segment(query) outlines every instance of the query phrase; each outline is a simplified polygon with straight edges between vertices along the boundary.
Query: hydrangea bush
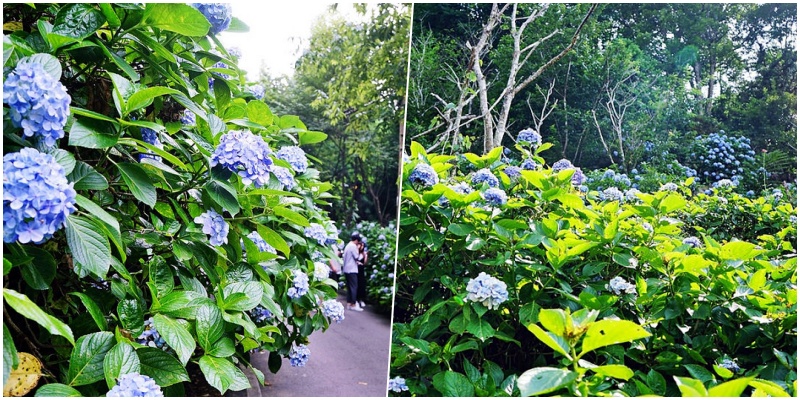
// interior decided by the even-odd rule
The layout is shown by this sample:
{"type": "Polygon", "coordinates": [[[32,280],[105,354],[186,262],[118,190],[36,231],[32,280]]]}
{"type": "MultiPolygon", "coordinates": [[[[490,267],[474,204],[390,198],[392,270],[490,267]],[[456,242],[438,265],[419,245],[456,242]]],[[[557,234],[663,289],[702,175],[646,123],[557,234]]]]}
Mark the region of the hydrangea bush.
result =
{"type": "MultiPolygon", "coordinates": [[[[797,313],[796,205],[792,196],[782,191],[748,199],[722,186],[707,196],[691,177],[636,190],[615,172],[607,174],[602,190],[585,190],[573,179],[577,169],[564,159],[549,167],[539,155],[547,143],[532,149],[517,142],[518,156],[498,148],[485,155],[466,154],[455,156],[429,154],[415,142],[404,168],[390,377],[395,377],[390,396],[528,396],[537,395],[590,396],[683,396],[796,395],[797,313]],[[473,181],[475,172],[486,169],[500,180],[497,188],[475,184],[472,191],[455,190],[473,181]],[[436,184],[420,186],[412,175],[419,164],[437,171],[436,184]],[[750,213],[758,224],[737,226],[738,220],[715,221],[732,216],[731,209],[739,207],[741,214],[750,213]],[[518,164],[512,160],[530,160],[533,169],[523,169],[516,180],[503,171],[518,164]],[[507,196],[502,204],[487,202],[495,189],[507,196]],[[409,391],[398,389],[401,380],[409,391]],[[720,205],[720,215],[710,215],[720,205]]],[[[606,174],[602,172],[587,172],[593,178],[606,174]]]]}
{"type": "Polygon", "coordinates": [[[18,364],[17,351],[30,353],[43,362],[45,371],[35,392],[39,396],[95,396],[186,395],[203,381],[188,382],[198,376],[222,393],[251,386],[242,370],[250,369],[263,384],[264,375],[249,363],[251,350],[269,351],[269,370],[277,372],[285,358],[298,367],[310,360],[306,345],[309,335],[341,319],[341,309],[329,302],[336,297],[336,282],[316,273],[312,254],[334,257],[329,244],[339,233],[325,211],[331,185],[318,179],[319,171],[305,157],[303,147],[326,139],[325,133],[309,131],[296,116],[273,114],[237,67],[235,52],[226,50],[214,35],[231,26],[247,31],[227,4],[4,4],[4,136],[3,177],[4,271],[3,381],[18,364]]]}

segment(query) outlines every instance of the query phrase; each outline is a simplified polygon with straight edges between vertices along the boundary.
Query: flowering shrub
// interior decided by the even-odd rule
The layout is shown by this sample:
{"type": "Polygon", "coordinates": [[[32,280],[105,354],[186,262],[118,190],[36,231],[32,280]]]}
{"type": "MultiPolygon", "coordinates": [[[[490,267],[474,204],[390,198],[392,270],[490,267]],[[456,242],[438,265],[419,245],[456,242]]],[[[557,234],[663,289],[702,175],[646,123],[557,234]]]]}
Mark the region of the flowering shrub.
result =
{"type": "Polygon", "coordinates": [[[755,152],[750,145],[750,139],[743,136],[729,136],[723,131],[705,136],[696,136],[690,155],[690,159],[694,164],[700,179],[705,183],[710,184],[723,179],[729,179],[737,183],[746,179],[752,184],[757,178],[755,164],[755,152]]]}
{"type": "Polygon", "coordinates": [[[4,4],[4,75],[4,155],[3,159],[4,287],[3,381],[20,362],[17,351],[31,353],[45,364],[36,394],[40,396],[157,395],[184,396],[202,381],[183,386],[191,377],[200,376],[222,393],[251,386],[242,370],[250,368],[263,384],[264,375],[249,364],[251,350],[269,351],[269,368],[277,373],[285,357],[298,367],[308,360],[308,336],[342,317],[334,303],[336,283],[318,273],[311,255],[335,256],[329,246],[339,233],[324,210],[331,185],[318,180],[319,171],[305,159],[302,147],[326,139],[325,133],[309,131],[295,115],[275,115],[249,86],[237,66],[235,52],[224,49],[214,35],[236,22],[237,30],[247,29],[226,4],[4,4]],[[294,149],[285,158],[271,149],[294,149]]]}
{"type": "MultiPolygon", "coordinates": [[[[792,218],[797,212],[787,193],[749,200],[725,188],[712,189],[712,196],[701,193],[690,178],[635,191],[623,184],[584,191],[572,181],[577,169],[565,160],[548,167],[538,153],[549,147],[546,142],[532,151],[518,143],[519,159],[542,165],[512,180],[503,170],[516,163],[505,158],[500,147],[483,156],[472,154],[453,156],[430,154],[414,142],[404,170],[390,377],[404,380],[407,392],[390,385],[390,394],[420,396],[528,396],[537,395],[596,396],[683,396],[796,395],[796,226],[792,218]],[[741,207],[763,222],[755,229],[728,221],[710,227],[716,203],[729,208],[741,207]],[[501,181],[496,189],[484,185],[471,192],[453,190],[473,179],[471,172],[486,168],[501,181]],[[413,184],[408,177],[422,163],[437,171],[437,183],[428,187],[413,184]],[[508,198],[503,204],[486,204],[491,190],[502,190],[508,198]]],[[[605,178],[614,183],[615,172],[605,178]]]]}

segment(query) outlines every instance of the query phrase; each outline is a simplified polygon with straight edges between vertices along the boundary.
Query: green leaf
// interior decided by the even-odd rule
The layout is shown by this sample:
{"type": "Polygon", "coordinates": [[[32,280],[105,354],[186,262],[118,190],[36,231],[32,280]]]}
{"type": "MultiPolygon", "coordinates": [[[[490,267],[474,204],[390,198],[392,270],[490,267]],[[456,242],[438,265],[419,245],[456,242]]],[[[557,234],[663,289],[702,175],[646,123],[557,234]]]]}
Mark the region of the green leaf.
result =
{"type": "Polygon", "coordinates": [[[539,313],[539,321],[545,329],[553,333],[558,336],[564,336],[566,325],[566,315],[563,310],[557,309],[542,309],[539,313]]]}
{"type": "Polygon", "coordinates": [[[223,358],[229,357],[235,354],[236,349],[234,343],[232,339],[227,337],[223,337],[215,343],[213,345],[208,351],[207,354],[211,356],[223,358]]]}
{"type": "Polygon", "coordinates": [[[211,26],[205,16],[193,7],[186,4],[178,4],[146,3],[142,25],[173,32],[188,36],[204,36],[208,33],[211,26]]]}
{"type": "Polygon", "coordinates": [[[302,145],[318,143],[323,141],[327,139],[328,135],[322,132],[314,131],[299,131],[298,134],[299,143],[302,147],[302,145]]]}
{"type": "Polygon", "coordinates": [[[677,194],[671,193],[661,201],[659,205],[660,212],[666,214],[683,208],[686,206],[686,202],[683,197],[677,194]]]}
{"type": "Polygon", "coordinates": [[[245,33],[250,31],[249,26],[239,19],[235,17],[231,17],[231,22],[229,26],[226,30],[226,32],[230,32],[245,33]]]}
{"type": "Polygon", "coordinates": [[[214,304],[204,304],[196,311],[196,327],[198,343],[207,353],[211,350],[213,345],[221,338],[224,332],[224,323],[221,310],[214,304]]]}
{"type": "Polygon", "coordinates": [[[559,389],[567,386],[574,382],[579,375],[574,372],[556,368],[546,367],[540,367],[528,370],[518,377],[517,383],[521,396],[536,396],[553,392],[559,389]]]}
{"type": "Polygon", "coordinates": [[[307,219],[297,212],[293,211],[281,206],[277,206],[273,208],[274,214],[278,216],[282,217],[289,221],[300,226],[305,227],[311,226],[307,219]]]}
{"type": "Polygon", "coordinates": [[[269,126],[273,124],[274,116],[268,106],[264,102],[258,101],[250,101],[247,105],[246,110],[247,116],[250,121],[254,122],[263,126],[269,126]]]}
{"type": "Polygon", "coordinates": [[[185,368],[176,358],[160,349],[146,347],[137,349],[136,352],[139,357],[141,363],[140,367],[141,373],[154,379],[159,386],[164,387],[170,386],[177,383],[191,380],[185,368]]]}
{"type": "Polygon", "coordinates": [[[52,334],[61,336],[67,339],[70,343],[75,344],[75,342],[71,328],[66,324],[60,321],[54,317],[46,313],[26,296],[11,289],[3,288],[3,297],[8,305],[17,312],[23,316],[37,323],[46,329],[52,334]]]}
{"type": "Polygon", "coordinates": [[[723,383],[708,389],[708,395],[714,397],[739,397],[755,377],[748,377],[746,378],[741,378],[729,381],[723,383]]]}
{"type": "Polygon", "coordinates": [[[629,342],[651,336],[651,334],[646,331],[639,325],[629,321],[621,320],[603,320],[592,323],[589,327],[583,339],[581,356],[595,349],[615,344],[629,342]]]}
{"type": "Polygon", "coordinates": [[[52,148],[47,150],[47,154],[50,154],[54,158],[56,162],[64,168],[64,174],[70,174],[74,169],[76,165],[76,161],[73,155],[69,152],[62,149],[54,149],[52,148]]]}
{"type": "Polygon", "coordinates": [[[103,149],[114,146],[119,139],[117,135],[111,133],[116,131],[116,124],[110,123],[105,121],[90,119],[76,119],[70,128],[69,137],[69,145],[95,149],[103,149]]]}
{"type": "Polygon", "coordinates": [[[228,285],[223,288],[223,294],[225,299],[224,310],[244,311],[248,311],[256,307],[261,301],[263,293],[263,286],[258,282],[235,282],[228,285]],[[237,293],[245,295],[243,296],[235,296],[237,293]]]}
{"type": "Polygon", "coordinates": [[[73,187],[76,191],[89,190],[106,190],[108,187],[108,183],[105,177],[97,172],[89,165],[81,161],[77,161],[75,168],[67,177],[69,181],[74,183],[73,187]]]}
{"type": "Polygon", "coordinates": [[[19,60],[18,64],[25,62],[34,62],[42,65],[44,70],[52,77],[57,81],[61,80],[62,70],[60,61],[52,55],[44,53],[37,53],[19,60]]]}
{"type": "Polygon", "coordinates": [[[476,337],[482,341],[483,341],[494,336],[495,331],[492,327],[490,323],[481,319],[473,319],[468,322],[467,327],[467,331],[471,333],[476,337]]]}
{"type": "Polygon", "coordinates": [[[451,223],[446,229],[455,235],[460,236],[466,236],[470,234],[475,229],[473,225],[469,224],[465,224],[451,223]]]}
{"type": "Polygon", "coordinates": [[[163,257],[159,256],[154,256],[149,263],[149,277],[150,281],[156,289],[156,293],[152,293],[156,298],[160,299],[172,292],[174,285],[174,277],[172,271],[172,267],[167,264],[163,257]]]}
{"type": "Polygon", "coordinates": [[[91,215],[97,218],[111,227],[116,234],[120,236],[120,229],[118,220],[99,206],[87,198],[77,194],[76,198],[76,202],[80,208],[81,208],[91,215]]]}
{"type": "Polygon", "coordinates": [[[756,245],[751,243],[738,241],[730,242],[723,245],[720,251],[720,257],[726,260],[749,260],[761,252],[755,249],[756,245]]]}
{"type": "Polygon", "coordinates": [[[647,375],[647,384],[650,389],[657,394],[662,395],[662,396],[666,394],[666,381],[662,375],[657,371],[651,369],[647,375]]]}
{"type": "Polygon", "coordinates": [[[705,368],[699,365],[695,364],[687,364],[683,366],[689,373],[692,377],[699,380],[704,383],[715,381],[713,375],[705,368]]]}
{"type": "Polygon", "coordinates": [[[88,334],[80,337],[77,341],[70,356],[69,367],[66,380],[70,386],[78,386],[85,385],[100,381],[104,379],[103,366],[103,362],[106,355],[114,345],[115,339],[113,333],[102,331],[88,334]]]}
{"type": "Polygon", "coordinates": [[[572,358],[569,354],[570,350],[568,342],[562,337],[551,332],[547,332],[534,323],[527,326],[527,327],[535,336],[545,344],[560,354],[566,357],[572,362],[572,358]]]}
{"type": "Polygon", "coordinates": [[[78,297],[81,301],[101,331],[105,331],[107,328],[107,324],[105,316],[100,308],[92,298],[87,295],[83,293],[77,292],[72,292],[68,294],[78,297]]]}
{"type": "Polygon", "coordinates": [[[204,355],[199,362],[201,370],[205,376],[209,384],[218,390],[223,394],[230,388],[234,386],[248,388],[250,387],[249,381],[242,371],[238,369],[235,365],[226,359],[204,355]]]}
{"type": "Polygon", "coordinates": [[[463,374],[451,371],[446,371],[438,374],[433,377],[433,385],[443,396],[452,397],[471,397],[475,396],[473,383],[463,374]]]}
{"type": "Polygon", "coordinates": [[[56,261],[49,252],[39,248],[30,246],[21,246],[24,250],[27,256],[31,258],[31,262],[24,262],[19,264],[21,274],[26,283],[32,288],[38,290],[48,290],[56,275],[56,261]]]}
{"type": "Polygon", "coordinates": [[[774,382],[766,380],[760,379],[754,379],[748,383],[749,385],[758,390],[762,391],[766,395],[774,397],[791,397],[781,386],[774,382]]]}
{"type": "Polygon", "coordinates": [[[701,381],[691,378],[680,377],[674,376],[674,379],[683,397],[708,397],[709,393],[704,386],[701,381]]]}
{"type": "Polygon", "coordinates": [[[38,388],[35,394],[35,397],[83,397],[83,395],[76,389],[70,386],[58,383],[53,383],[44,385],[38,388]]]}
{"type": "Polygon", "coordinates": [[[268,244],[288,257],[290,252],[290,248],[283,237],[271,229],[265,226],[261,225],[257,225],[257,230],[259,234],[268,244]]]}
{"type": "Polygon", "coordinates": [[[156,313],[153,317],[154,326],[169,346],[170,348],[174,349],[183,365],[187,364],[196,346],[196,344],[190,332],[180,323],[166,316],[156,313]]]}
{"type": "Polygon", "coordinates": [[[728,379],[734,376],[733,372],[729,370],[728,369],[716,364],[715,363],[712,367],[717,374],[718,375],[724,379],[728,379]]]}
{"type": "Polygon", "coordinates": [[[117,166],[123,179],[133,195],[139,200],[153,208],[157,200],[156,190],[143,168],[136,164],[130,163],[119,163],[117,166]]]}
{"type": "Polygon", "coordinates": [[[140,361],[134,349],[130,344],[121,342],[116,344],[106,355],[103,362],[103,369],[105,374],[105,378],[109,388],[115,386],[117,379],[121,376],[128,373],[140,373],[140,361]]]}
{"type": "Polygon", "coordinates": [[[81,266],[87,269],[98,277],[104,279],[111,263],[110,245],[107,239],[98,232],[102,232],[102,228],[92,221],[88,219],[74,215],[68,215],[66,223],[66,232],[67,242],[74,258],[81,266]]]}
{"type": "Polygon", "coordinates": [[[234,217],[240,210],[240,206],[236,196],[236,190],[226,183],[214,180],[212,180],[206,184],[204,188],[213,201],[226,210],[234,217]]]}
{"type": "Polygon", "coordinates": [[[83,39],[94,33],[98,29],[107,21],[102,13],[89,4],[81,3],[76,3],[64,6],[58,12],[54,21],[52,33],[76,39],[83,39]]]}
{"type": "Polygon", "coordinates": [[[127,99],[127,113],[149,106],[152,102],[154,98],[168,94],[177,94],[181,92],[167,87],[159,86],[153,86],[137,91],[127,99]]]}
{"type": "Polygon", "coordinates": [[[143,333],[144,329],[144,311],[142,305],[137,299],[125,298],[118,303],[117,310],[118,315],[123,328],[131,332],[132,336],[137,337],[143,333]]]}
{"type": "Polygon", "coordinates": [[[4,386],[8,380],[11,371],[17,368],[19,361],[17,351],[12,337],[5,323],[3,323],[3,374],[3,380],[2,382],[4,386]]]}
{"type": "Polygon", "coordinates": [[[599,366],[588,368],[593,371],[599,375],[623,380],[628,380],[634,376],[634,371],[624,365],[606,365],[602,366],[599,366]]]}

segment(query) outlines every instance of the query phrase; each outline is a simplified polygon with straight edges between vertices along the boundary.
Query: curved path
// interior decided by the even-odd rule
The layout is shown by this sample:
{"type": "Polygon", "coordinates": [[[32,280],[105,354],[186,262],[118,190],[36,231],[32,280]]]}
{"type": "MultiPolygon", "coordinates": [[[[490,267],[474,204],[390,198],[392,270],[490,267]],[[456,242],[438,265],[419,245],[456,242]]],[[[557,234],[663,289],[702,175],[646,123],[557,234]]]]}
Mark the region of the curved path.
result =
{"type": "MultiPolygon", "coordinates": [[[[332,325],[326,332],[314,332],[309,339],[310,359],[305,367],[292,367],[285,359],[277,375],[270,374],[267,364],[268,353],[254,355],[251,359],[255,367],[265,372],[267,385],[248,390],[247,396],[280,397],[290,397],[294,396],[315,397],[343,396],[354,397],[368,396],[373,397],[385,397],[387,393],[388,364],[390,348],[390,333],[391,329],[389,317],[375,313],[369,304],[363,312],[345,310],[345,318],[342,322],[332,325]]],[[[346,305],[344,297],[340,295],[338,300],[346,305]]]]}

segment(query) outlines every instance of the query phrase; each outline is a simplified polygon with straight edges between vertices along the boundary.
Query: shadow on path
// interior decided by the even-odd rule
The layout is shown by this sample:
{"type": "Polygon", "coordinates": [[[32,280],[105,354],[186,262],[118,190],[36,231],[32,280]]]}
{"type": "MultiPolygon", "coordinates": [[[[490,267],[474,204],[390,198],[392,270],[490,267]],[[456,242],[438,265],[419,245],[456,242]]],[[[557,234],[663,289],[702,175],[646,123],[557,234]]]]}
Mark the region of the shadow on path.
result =
{"type": "MultiPolygon", "coordinates": [[[[292,367],[285,358],[281,368],[276,375],[270,373],[267,365],[268,353],[254,354],[251,359],[254,366],[265,373],[267,385],[260,388],[260,395],[265,397],[320,396],[345,396],[356,397],[360,396],[385,397],[387,392],[388,363],[390,347],[390,318],[373,312],[373,308],[368,304],[363,312],[345,310],[345,319],[338,324],[334,323],[326,332],[314,332],[309,338],[309,347],[311,354],[305,367],[292,367]]],[[[345,298],[340,295],[338,300],[346,305],[345,298]]]]}

